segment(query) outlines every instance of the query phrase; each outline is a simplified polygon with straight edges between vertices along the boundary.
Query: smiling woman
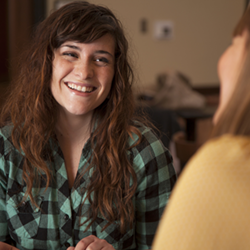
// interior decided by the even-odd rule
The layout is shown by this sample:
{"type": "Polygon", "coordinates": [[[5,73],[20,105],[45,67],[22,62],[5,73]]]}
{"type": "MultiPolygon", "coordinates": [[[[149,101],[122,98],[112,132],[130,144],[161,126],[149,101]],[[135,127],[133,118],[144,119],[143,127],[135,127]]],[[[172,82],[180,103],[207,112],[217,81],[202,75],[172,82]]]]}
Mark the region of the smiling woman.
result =
{"type": "Polygon", "coordinates": [[[107,97],[110,91],[112,82],[114,76],[115,56],[115,42],[113,36],[109,34],[107,34],[102,37],[89,44],[73,42],[67,42],[61,45],[55,52],[55,56],[53,62],[53,72],[51,86],[52,93],[55,99],[60,105],[60,112],[68,112],[72,114],[84,116],[85,121],[91,119],[95,108],[102,104],[107,97]]]}
{"type": "Polygon", "coordinates": [[[10,94],[1,114],[0,147],[0,249],[10,249],[11,245],[23,250],[32,249],[68,250],[103,249],[150,249],[155,232],[163,210],[166,205],[176,179],[170,153],[143,120],[134,114],[134,103],[132,90],[133,72],[128,59],[128,45],[121,24],[108,8],[91,4],[80,0],[64,6],[52,14],[39,25],[29,49],[22,57],[19,77],[13,81],[10,94]]]}

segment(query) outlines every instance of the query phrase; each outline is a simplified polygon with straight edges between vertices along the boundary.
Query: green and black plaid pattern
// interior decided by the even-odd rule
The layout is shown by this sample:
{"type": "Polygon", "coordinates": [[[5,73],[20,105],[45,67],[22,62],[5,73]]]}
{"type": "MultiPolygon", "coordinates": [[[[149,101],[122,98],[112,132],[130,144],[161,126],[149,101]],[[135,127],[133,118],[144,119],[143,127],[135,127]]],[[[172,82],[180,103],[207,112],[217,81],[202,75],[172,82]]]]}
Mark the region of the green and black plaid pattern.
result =
{"type": "MultiPolygon", "coordinates": [[[[50,142],[53,147],[53,162],[48,164],[53,172],[53,181],[45,192],[45,183],[41,180],[40,189],[36,188],[36,183],[34,183],[33,194],[40,209],[32,205],[29,198],[19,206],[26,190],[22,177],[23,155],[18,152],[13,146],[10,139],[11,127],[5,127],[0,130],[0,241],[11,243],[15,243],[17,248],[24,250],[37,250],[46,249],[53,250],[66,249],[70,246],[74,246],[83,238],[89,235],[95,235],[113,245],[115,249],[150,249],[155,232],[164,209],[176,180],[176,176],[172,164],[172,157],[162,144],[150,129],[143,127],[139,128],[142,134],[142,141],[139,145],[134,147],[128,152],[128,156],[132,160],[138,181],[138,186],[133,199],[136,215],[133,229],[129,230],[124,234],[121,234],[119,230],[119,222],[114,223],[102,231],[103,226],[106,225],[105,219],[100,216],[85,233],[86,225],[79,225],[85,220],[84,216],[80,219],[79,215],[83,215],[89,209],[89,204],[87,200],[83,206],[81,205],[85,197],[85,192],[91,173],[86,173],[80,181],[77,188],[69,190],[66,170],[62,152],[57,144],[50,142]]],[[[87,162],[91,154],[91,150],[90,143],[87,143],[83,149],[77,176],[87,166],[87,162]]],[[[135,134],[133,139],[128,140],[130,145],[134,144],[138,139],[135,134]]]]}

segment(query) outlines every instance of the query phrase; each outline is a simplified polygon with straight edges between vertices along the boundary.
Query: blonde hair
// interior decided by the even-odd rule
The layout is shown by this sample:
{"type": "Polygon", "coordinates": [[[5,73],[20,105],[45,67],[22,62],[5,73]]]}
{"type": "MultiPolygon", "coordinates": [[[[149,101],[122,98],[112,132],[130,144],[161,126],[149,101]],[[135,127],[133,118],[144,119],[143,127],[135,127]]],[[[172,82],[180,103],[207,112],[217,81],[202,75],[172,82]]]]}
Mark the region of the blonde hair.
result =
{"type": "Polygon", "coordinates": [[[244,14],[238,23],[236,27],[233,32],[233,37],[240,35],[247,31],[248,35],[246,45],[246,52],[243,66],[239,75],[236,86],[232,95],[225,109],[220,116],[218,121],[215,126],[213,130],[212,136],[215,137],[228,133],[236,135],[250,135],[250,48],[249,44],[250,38],[250,8],[248,7],[244,14]]]}

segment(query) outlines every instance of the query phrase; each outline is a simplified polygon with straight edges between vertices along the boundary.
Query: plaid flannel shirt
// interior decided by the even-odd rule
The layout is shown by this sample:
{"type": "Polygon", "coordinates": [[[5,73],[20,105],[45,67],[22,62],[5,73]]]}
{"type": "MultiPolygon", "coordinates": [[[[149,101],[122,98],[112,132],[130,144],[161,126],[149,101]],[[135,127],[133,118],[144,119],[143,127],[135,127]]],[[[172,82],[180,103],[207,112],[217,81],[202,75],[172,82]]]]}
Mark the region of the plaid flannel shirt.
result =
{"type": "MultiPolygon", "coordinates": [[[[165,206],[169,198],[172,189],[176,180],[176,176],[172,164],[172,158],[170,154],[160,141],[149,128],[143,127],[139,128],[142,134],[142,142],[128,151],[128,156],[133,162],[133,166],[137,176],[138,186],[133,198],[133,202],[135,210],[135,218],[133,228],[127,230],[125,234],[121,234],[119,230],[119,222],[112,224],[102,231],[103,226],[107,224],[105,220],[100,215],[85,233],[86,225],[80,225],[79,209],[81,208],[81,214],[89,208],[89,204],[87,200],[82,207],[81,204],[86,195],[86,190],[91,172],[85,174],[76,188],[69,189],[65,164],[62,152],[58,145],[51,143],[53,146],[53,162],[49,165],[52,169],[53,179],[48,189],[45,192],[45,184],[42,180],[40,184],[40,189],[34,188],[32,190],[38,207],[33,206],[30,201],[29,197],[19,206],[20,202],[23,198],[26,188],[22,177],[23,155],[16,150],[13,146],[10,139],[11,128],[6,126],[0,130],[0,241],[15,244],[17,248],[24,250],[46,249],[51,250],[67,249],[70,246],[74,246],[83,238],[89,235],[95,235],[113,245],[114,249],[150,249],[155,232],[165,206]]],[[[92,150],[88,141],[83,149],[78,171],[77,175],[88,165],[87,161],[91,155],[92,150]]],[[[133,140],[129,138],[129,145],[135,144],[138,138],[135,134],[133,140]]]]}

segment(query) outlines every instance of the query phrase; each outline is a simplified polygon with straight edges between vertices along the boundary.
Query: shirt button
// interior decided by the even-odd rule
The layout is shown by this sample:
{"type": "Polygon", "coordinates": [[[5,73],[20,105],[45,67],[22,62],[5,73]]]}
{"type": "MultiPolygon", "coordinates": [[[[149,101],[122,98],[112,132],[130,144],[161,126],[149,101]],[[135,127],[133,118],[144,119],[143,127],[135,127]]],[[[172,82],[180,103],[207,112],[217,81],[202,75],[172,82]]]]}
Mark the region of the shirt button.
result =
{"type": "Polygon", "coordinates": [[[70,247],[70,243],[66,242],[65,245],[66,248],[70,247]]]}
{"type": "Polygon", "coordinates": [[[64,217],[65,220],[68,220],[69,218],[68,214],[65,214],[64,217]]]}

